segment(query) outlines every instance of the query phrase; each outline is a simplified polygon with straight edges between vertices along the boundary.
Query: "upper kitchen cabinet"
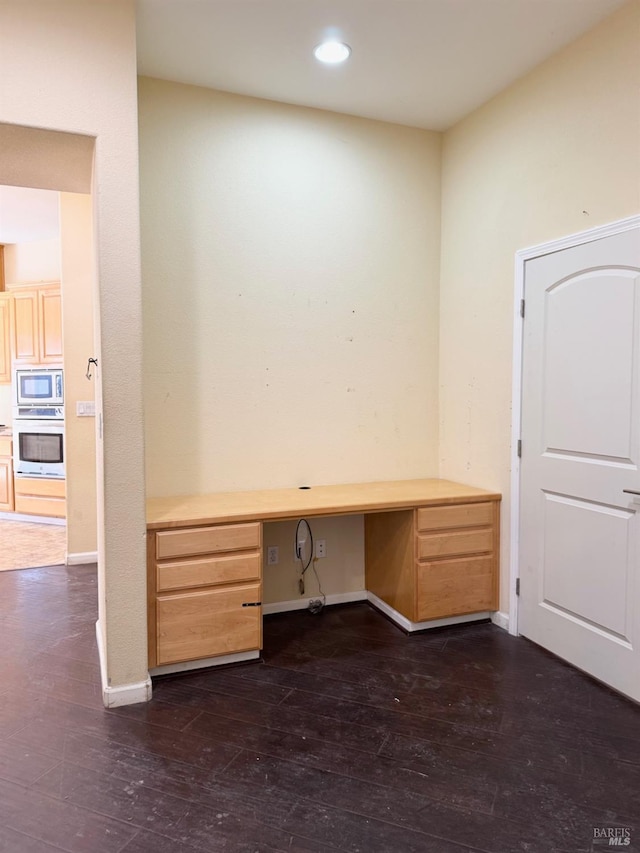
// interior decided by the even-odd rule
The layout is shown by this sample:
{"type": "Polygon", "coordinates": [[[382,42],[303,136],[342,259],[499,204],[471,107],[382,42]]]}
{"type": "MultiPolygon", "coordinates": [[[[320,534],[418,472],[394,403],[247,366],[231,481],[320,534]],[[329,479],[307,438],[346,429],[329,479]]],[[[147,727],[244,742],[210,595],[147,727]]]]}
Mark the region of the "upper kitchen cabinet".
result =
{"type": "Polygon", "coordinates": [[[43,288],[38,290],[39,325],[40,363],[61,363],[63,355],[62,334],[62,319],[61,290],[59,285],[54,288],[43,288]]]}
{"type": "Polygon", "coordinates": [[[62,364],[62,327],[61,292],[59,283],[36,287],[15,285],[10,287],[12,299],[12,352],[14,364],[62,364]]]}
{"type": "Polygon", "coordinates": [[[10,296],[8,293],[0,292],[0,384],[7,384],[11,382],[11,357],[10,334],[10,296]]]}

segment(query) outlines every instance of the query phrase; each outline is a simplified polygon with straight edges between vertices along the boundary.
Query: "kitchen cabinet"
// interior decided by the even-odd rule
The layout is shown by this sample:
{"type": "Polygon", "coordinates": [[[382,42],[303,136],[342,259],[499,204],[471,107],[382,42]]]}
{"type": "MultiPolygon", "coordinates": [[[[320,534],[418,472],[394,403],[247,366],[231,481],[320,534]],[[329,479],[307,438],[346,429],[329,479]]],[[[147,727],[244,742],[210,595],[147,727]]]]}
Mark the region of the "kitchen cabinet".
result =
{"type": "Polygon", "coordinates": [[[15,478],[14,485],[15,494],[14,499],[16,512],[34,515],[64,518],[66,514],[66,480],[61,478],[49,478],[20,476],[15,478]]]}
{"type": "Polygon", "coordinates": [[[12,300],[11,334],[13,364],[34,365],[61,364],[63,359],[62,340],[62,319],[61,292],[59,284],[36,286],[11,285],[10,290],[12,300]]]}
{"type": "Polygon", "coordinates": [[[499,532],[499,500],[461,502],[418,508],[402,512],[372,514],[365,517],[365,552],[367,589],[411,622],[416,623],[497,609],[499,532]]]}
{"type": "Polygon", "coordinates": [[[14,496],[13,479],[12,456],[12,438],[8,436],[0,436],[0,511],[9,512],[14,511],[14,496]]]}
{"type": "Polygon", "coordinates": [[[10,330],[11,296],[5,292],[0,292],[0,384],[9,384],[11,381],[11,353],[10,330]]]}
{"type": "Polygon", "coordinates": [[[215,525],[180,529],[158,530],[149,534],[148,546],[149,610],[149,666],[154,667],[260,650],[262,642],[262,611],[261,604],[262,582],[261,523],[215,525]]]}

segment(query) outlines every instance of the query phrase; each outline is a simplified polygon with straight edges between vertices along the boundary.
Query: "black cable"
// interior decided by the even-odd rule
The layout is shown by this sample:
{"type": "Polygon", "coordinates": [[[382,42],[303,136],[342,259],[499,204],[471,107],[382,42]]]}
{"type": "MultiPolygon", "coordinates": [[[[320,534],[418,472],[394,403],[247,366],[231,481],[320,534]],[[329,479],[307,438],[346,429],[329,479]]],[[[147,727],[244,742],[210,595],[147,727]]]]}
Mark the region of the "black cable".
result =
{"type": "Polygon", "coordinates": [[[314,560],[313,566],[313,570],[317,581],[318,587],[319,592],[322,597],[322,603],[318,602],[314,605],[310,604],[309,608],[312,613],[316,614],[320,612],[326,604],[326,596],[322,588],[316,565],[314,560]]]}
{"type": "Polygon", "coordinates": [[[306,519],[303,518],[298,521],[295,534],[295,542],[296,550],[302,566],[301,573],[303,577],[312,562],[314,553],[314,546],[313,535],[309,524],[306,519]],[[304,523],[306,526],[309,534],[310,542],[310,546],[309,557],[306,565],[303,565],[303,560],[301,555],[298,551],[298,544],[299,540],[298,537],[300,526],[304,523]]]}

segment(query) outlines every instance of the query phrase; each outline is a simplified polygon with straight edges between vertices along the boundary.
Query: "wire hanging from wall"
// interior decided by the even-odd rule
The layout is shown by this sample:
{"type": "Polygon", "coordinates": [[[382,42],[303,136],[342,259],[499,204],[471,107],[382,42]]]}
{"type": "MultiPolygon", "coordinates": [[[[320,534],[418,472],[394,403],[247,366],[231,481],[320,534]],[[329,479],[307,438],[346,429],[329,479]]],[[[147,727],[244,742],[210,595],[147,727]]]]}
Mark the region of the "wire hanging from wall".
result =
{"type": "Polygon", "coordinates": [[[313,540],[313,536],[310,525],[306,519],[303,518],[298,521],[296,528],[294,541],[296,558],[300,561],[300,568],[299,589],[300,595],[304,595],[305,589],[304,575],[312,563],[314,549],[313,540]]]}

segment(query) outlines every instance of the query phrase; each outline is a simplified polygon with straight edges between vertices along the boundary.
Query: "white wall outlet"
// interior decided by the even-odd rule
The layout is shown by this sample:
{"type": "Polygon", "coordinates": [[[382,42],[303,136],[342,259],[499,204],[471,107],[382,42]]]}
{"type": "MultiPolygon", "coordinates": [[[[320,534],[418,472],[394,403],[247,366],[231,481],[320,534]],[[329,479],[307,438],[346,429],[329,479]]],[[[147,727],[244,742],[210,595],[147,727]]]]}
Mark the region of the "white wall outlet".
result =
{"type": "Polygon", "coordinates": [[[271,546],[267,548],[267,565],[277,565],[279,562],[279,548],[276,546],[271,546]]]}
{"type": "Polygon", "coordinates": [[[321,539],[316,541],[315,555],[319,559],[326,557],[326,540],[321,539]]]}

